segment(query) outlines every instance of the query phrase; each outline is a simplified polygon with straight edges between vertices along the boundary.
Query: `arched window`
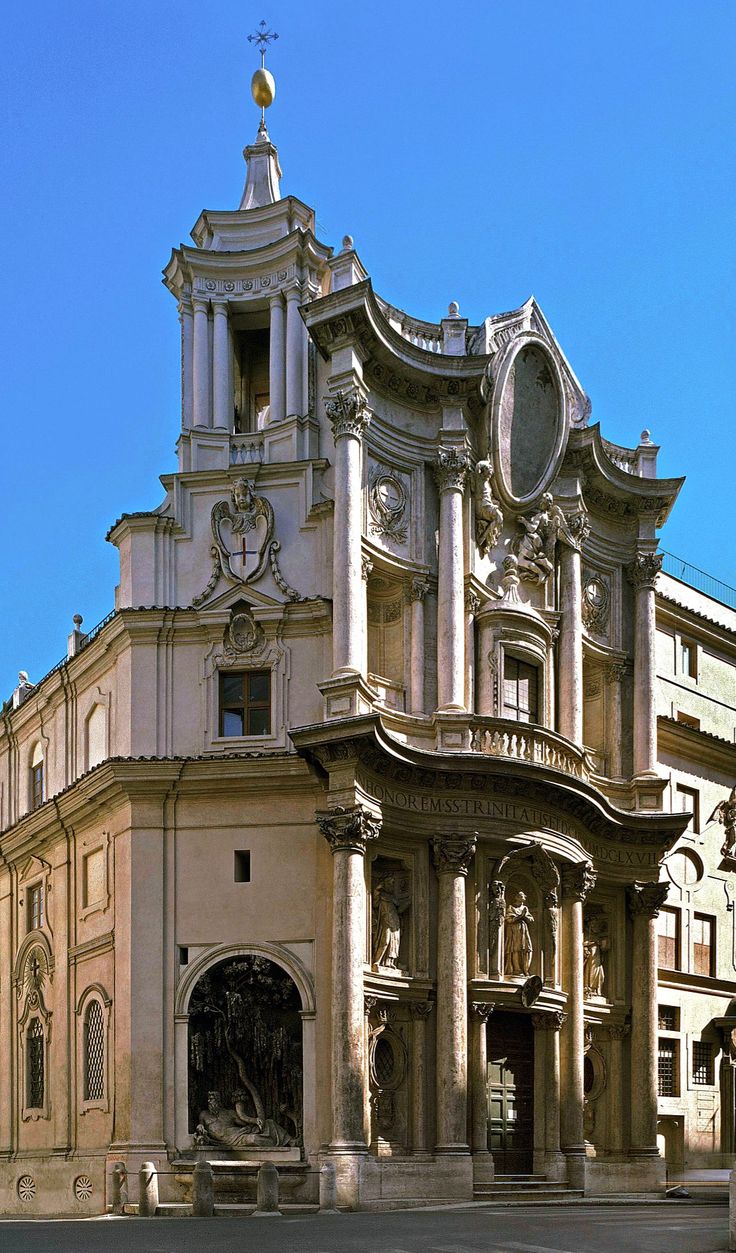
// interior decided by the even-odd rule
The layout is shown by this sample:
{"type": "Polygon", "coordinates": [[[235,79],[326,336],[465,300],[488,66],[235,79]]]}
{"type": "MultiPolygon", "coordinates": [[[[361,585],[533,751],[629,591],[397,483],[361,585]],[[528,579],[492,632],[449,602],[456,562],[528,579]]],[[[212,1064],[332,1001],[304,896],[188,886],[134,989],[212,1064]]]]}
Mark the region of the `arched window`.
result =
{"type": "Polygon", "coordinates": [[[34,810],[42,804],[45,798],[44,759],[42,743],[38,742],[35,746],[31,755],[29,789],[30,809],[34,810]]]}
{"type": "Polygon", "coordinates": [[[44,1037],[44,1028],[39,1018],[33,1018],[28,1028],[26,1036],[26,1072],[27,1108],[32,1109],[42,1109],[44,1105],[45,1076],[44,1037]]]}
{"type": "Polygon", "coordinates": [[[105,1094],[105,1042],[104,1019],[102,1007],[98,999],[92,999],[89,1004],[84,1018],[83,1033],[84,1067],[84,1101],[103,1101],[105,1094]]]}

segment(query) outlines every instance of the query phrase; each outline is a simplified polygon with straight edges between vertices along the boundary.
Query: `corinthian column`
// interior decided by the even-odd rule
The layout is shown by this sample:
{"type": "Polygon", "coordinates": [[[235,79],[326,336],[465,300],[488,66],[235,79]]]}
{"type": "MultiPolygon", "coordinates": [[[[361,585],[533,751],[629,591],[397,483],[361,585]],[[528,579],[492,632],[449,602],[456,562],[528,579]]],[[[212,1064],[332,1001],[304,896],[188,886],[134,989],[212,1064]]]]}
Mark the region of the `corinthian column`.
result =
{"type": "Polygon", "coordinates": [[[560,733],[581,746],[583,741],[583,666],[581,562],[580,543],[589,530],[587,515],[581,512],[568,519],[566,528],[560,535],[560,600],[561,612],[559,646],[559,717],[558,724],[560,733]]]}
{"type": "Polygon", "coordinates": [[[562,870],[564,955],[563,970],[563,987],[567,995],[567,1019],[562,1036],[563,1062],[561,1077],[562,1100],[561,1121],[561,1147],[568,1160],[568,1178],[574,1187],[584,1186],[585,1147],[584,1130],[584,1092],[583,1087],[584,1053],[583,904],[597,881],[591,862],[582,862],[562,870]]]}
{"type": "Polygon", "coordinates": [[[467,1153],[467,954],[465,880],[476,846],[475,837],[436,837],[432,842],[435,867],[439,878],[437,952],[437,1016],[436,1077],[437,1153],[467,1153]]]}
{"type": "Polygon", "coordinates": [[[331,1152],[365,1152],[364,1099],[366,1066],[365,1011],[363,991],[363,971],[366,937],[366,903],[364,861],[367,842],[379,836],[380,822],[366,807],[358,805],[350,808],[339,807],[316,815],[318,824],[333,852],[332,1015],[332,1131],[331,1152]]]}
{"type": "Polygon", "coordinates": [[[465,694],[464,552],[463,539],[463,494],[466,475],[470,464],[467,455],[454,449],[439,449],[434,467],[435,476],[440,496],[438,575],[437,663],[438,683],[438,709],[463,711],[465,694]]]}
{"type": "Polygon", "coordinates": [[[365,636],[366,595],[362,576],[361,545],[362,521],[362,438],[370,419],[370,414],[363,396],[356,391],[349,395],[341,392],[326,402],[326,415],[332,425],[335,444],[334,530],[333,563],[333,675],[361,673],[363,662],[363,643],[365,636]]]}
{"type": "Polygon", "coordinates": [[[667,896],[669,884],[661,883],[636,884],[628,888],[629,907],[633,918],[632,958],[631,1084],[631,1154],[658,1156],[656,1125],[657,1121],[657,976],[655,920],[667,896]]]}
{"type": "Polygon", "coordinates": [[[409,591],[409,598],[411,606],[411,651],[410,674],[410,712],[416,714],[424,714],[425,645],[424,608],[424,599],[429,588],[429,582],[424,577],[416,577],[411,580],[409,591]]]}
{"type": "Polygon", "coordinates": [[[633,747],[633,767],[635,775],[656,772],[657,747],[656,736],[656,711],[655,616],[655,582],[662,563],[662,555],[654,552],[640,552],[627,570],[627,575],[635,590],[634,692],[633,711],[634,740],[633,747]]]}
{"type": "Polygon", "coordinates": [[[473,1154],[490,1156],[488,1145],[487,1052],[487,1022],[495,1006],[491,1003],[473,1002],[471,1006],[471,1084],[472,1100],[471,1145],[473,1154]]]}

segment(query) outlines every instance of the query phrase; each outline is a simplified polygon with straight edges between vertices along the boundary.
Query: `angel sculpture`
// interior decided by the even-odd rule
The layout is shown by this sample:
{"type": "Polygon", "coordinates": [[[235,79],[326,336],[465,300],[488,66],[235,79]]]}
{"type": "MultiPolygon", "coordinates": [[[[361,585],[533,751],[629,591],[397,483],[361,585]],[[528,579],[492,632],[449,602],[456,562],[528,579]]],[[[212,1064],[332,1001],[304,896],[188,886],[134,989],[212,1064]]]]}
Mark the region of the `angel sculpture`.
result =
{"type": "Polygon", "coordinates": [[[708,821],[711,822],[716,820],[723,825],[725,833],[725,840],[721,850],[721,857],[729,857],[733,855],[736,844],[736,786],[734,786],[728,798],[716,805],[708,821]]]}

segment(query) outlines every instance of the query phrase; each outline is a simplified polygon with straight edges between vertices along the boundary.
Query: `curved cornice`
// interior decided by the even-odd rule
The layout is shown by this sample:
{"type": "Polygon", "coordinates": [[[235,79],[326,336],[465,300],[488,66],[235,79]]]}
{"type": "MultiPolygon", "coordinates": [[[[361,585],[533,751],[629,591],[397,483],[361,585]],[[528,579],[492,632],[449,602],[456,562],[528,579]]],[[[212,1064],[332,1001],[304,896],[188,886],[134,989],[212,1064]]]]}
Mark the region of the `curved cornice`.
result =
{"type": "Polygon", "coordinates": [[[642,477],[628,472],[617,466],[608,454],[597,423],[584,429],[571,431],[562,467],[583,474],[583,494],[587,507],[594,512],[634,519],[644,512],[656,515],[656,526],[663,526],[684,482],[684,477],[663,479],[642,477]]]}
{"type": "Polygon", "coordinates": [[[663,853],[673,845],[687,827],[687,816],[659,812],[625,811],[614,807],[592,783],[531,762],[492,757],[474,753],[433,753],[401,743],[389,734],[378,714],[309,726],[290,733],[296,748],[311,764],[329,772],[331,764],[342,770],[350,759],[386,781],[400,782],[404,788],[430,789],[443,793],[469,793],[477,798],[485,791],[522,799],[529,804],[554,806],[579,822],[593,835],[614,843],[655,847],[663,853]]]}
{"type": "Polygon", "coordinates": [[[312,301],[302,308],[302,315],[312,338],[325,359],[338,347],[351,343],[357,346],[363,359],[366,383],[413,408],[438,409],[444,404],[466,403],[473,407],[481,406],[480,385],[489,358],[481,355],[453,356],[431,352],[412,344],[392,326],[373,290],[370,278],[312,301]]]}

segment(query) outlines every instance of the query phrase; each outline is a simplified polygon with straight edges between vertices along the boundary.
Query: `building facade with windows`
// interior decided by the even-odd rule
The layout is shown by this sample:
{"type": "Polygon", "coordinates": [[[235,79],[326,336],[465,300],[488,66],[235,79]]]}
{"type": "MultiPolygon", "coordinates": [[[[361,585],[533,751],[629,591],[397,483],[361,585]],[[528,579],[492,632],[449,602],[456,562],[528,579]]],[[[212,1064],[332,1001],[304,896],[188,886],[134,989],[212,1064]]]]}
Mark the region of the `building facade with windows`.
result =
{"type": "MultiPolygon", "coordinates": [[[[377,296],[349,236],[337,252],[317,240],[313,209],[280,191],[278,156],[263,124],[246,155],[247,181],[239,210],[205,211],[163,271],[181,319],[182,414],[177,471],[163,476],[164,499],[156,510],[123,515],[108,533],[121,558],[114,612],[88,635],[76,619],[65,660],[34,686],[24,674],[0,723],[0,1046],[0,1209],[92,1213],[107,1204],[114,1164],[128,1168],[132,1202],[140,1163],[159,1165],[164,1199],[186,1200],[196,1159],[226,1161],[238,1198],[251,1196],[258,1161],[277,1161],[286,1199],[314,1199],[319,1164],[334,1163],[341,1206],[490,1195],[508,1175],[535,1176],[562,1192],[657,1191],[679,1117],[689,1152],[724,1075],[723,1046],[733,945],[729,879],[690,816],[697,788],[701,815],[729,797],[731,749],[705,727],[705,671],[729,653],[730,628],[659,593],[657,538],[682,481],[656,477],[656,449],[646,433],[631,450],[609,443],[590,419],[590,404],[535,300],[470,326],[454,304],[438,324],[419,321],[377,296]]],[[[697,1153],[721,1152],[704,1132],[697,1153]]]]}

